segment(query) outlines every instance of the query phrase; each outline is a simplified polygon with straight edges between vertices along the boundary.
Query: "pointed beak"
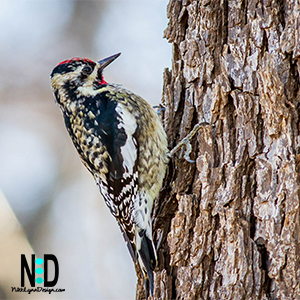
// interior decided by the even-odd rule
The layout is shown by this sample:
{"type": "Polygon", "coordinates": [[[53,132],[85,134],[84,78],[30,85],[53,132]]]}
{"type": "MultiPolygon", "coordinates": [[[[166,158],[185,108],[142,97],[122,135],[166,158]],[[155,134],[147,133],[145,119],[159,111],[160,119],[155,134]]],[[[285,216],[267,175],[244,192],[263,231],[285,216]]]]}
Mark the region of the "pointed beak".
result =
{"type": "Polygon", "coordinates": [[[102,70],[115,60],[115,59],[121,55],[121,53],[118,53],[116,54],[106,58],[99,61],[98,62],[100,65],[100,69],[102,70]]]}

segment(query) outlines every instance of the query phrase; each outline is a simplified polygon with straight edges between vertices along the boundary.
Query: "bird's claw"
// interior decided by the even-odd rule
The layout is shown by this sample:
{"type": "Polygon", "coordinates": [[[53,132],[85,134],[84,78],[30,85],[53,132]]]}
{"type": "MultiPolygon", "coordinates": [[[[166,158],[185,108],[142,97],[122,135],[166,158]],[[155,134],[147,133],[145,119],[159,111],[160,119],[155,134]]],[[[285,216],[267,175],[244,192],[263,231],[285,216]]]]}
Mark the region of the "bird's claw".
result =
{"type": "Polygon", "coordinates": [[[184,159],[189,162],[191,163],[195,163],[195,161],[190,159],[190,156],[189,156],[192,150],[192,147],[190,141],[191,139],[199,129],[206,125],[210,125],[206,122],[200,122],[202,123],[197,123],[188,135],[177,144],[169,153],[169,155],[170,157],[182,147],[184,146],[186,147],[186,151],[184,155],[184,159]]]}
{"type": "Polygon", "coordinates": [[[159,116],[161,115],[162,111],[165,111],[166,110],[165,107],[163,107],[159,105],[152,106],[154,107],[152,108],[157,109],[157,111],[156,111],[159,116]]]}

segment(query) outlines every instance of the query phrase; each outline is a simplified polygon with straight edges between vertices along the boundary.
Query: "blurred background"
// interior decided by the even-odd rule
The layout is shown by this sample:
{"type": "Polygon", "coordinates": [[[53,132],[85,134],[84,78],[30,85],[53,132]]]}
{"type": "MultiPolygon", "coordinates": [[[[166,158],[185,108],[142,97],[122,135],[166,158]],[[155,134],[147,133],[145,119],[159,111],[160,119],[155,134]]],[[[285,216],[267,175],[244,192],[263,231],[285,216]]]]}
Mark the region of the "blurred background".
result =
{"type": "Polygon", "coordinates": [[[50,88],[49,74],[58,62],[76,56],[82,56],[98,60],[119,52],[123,53],[104,73],[106,81],[120,84],[140,95],[153,105],[160,103],[162,88],[163,69],[170,66],[171,47],[162,36],[167,24],[166,11],[168,0],[131,0],[83,1],[55,0],[0,0],[0,187],[0,262],[0,299],[134,299],[136,280],[134,267],[116,222],[109,212],[91,176],[81,163],[64,126],[59,110],[54,103],[50,88]],[[45,254],[55,254],[58,260],[60,270],[58,283],[54,288],[65,288],[65,293],[39,294],[11,293],[11,286],[20,287],[20,255],[34,253],[40,258],[45,254]]]}

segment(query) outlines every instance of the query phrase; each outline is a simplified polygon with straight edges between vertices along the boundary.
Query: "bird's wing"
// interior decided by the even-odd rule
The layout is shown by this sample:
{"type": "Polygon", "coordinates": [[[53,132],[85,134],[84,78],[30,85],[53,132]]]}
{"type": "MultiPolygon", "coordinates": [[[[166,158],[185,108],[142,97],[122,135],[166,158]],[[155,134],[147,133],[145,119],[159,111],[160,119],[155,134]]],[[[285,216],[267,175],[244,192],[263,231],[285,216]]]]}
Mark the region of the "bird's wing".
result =
{"type": "Polygon", "coordinates": [[[105,177],[107,181],[101,181],[99,185],[102,194],[108,207],[109,207],[112,213],[117,219],[128,248],[133,260],[136,261],[136,249],[133,242],[135,237],[134,206],[133,198],[138,189],[138,173],[137,169],[138,151],[137,141],[134,135],[137,129],[136,121],[133,115],[129,113],[127,109],[123,104],[108,100],[101,99],[102,102],[99,106],[100,110],[100,114],[97,119],[99,124],[99,133],[102,143],[106,148],[110,156],[107,160],[107,167],[108,171],[105,177]],[[101,110],[105,111],[105,115],[101,114],[101,110]]]}
{"type": "MultiPolygon", "coordinates": [[[[98,99],[94,99],[97,109],[94,113],[97,122],[96,133],[109,155],[105,160],[106,167],[106,171],[103,175],[99,185],[106,202],[114,216],[129,224],[131,222],[133,205],[132,196],[135,195],[138,189],[138,173],[137,169],[138,151],[138,145],[135,137],[135,133],[137,129],[137,124],[134,116],[130,114],[125,105],[117,102],[105,95],[101,94],[98,99]]],[[[132,231],[132,228],[127,229],[132,231]]]]}
{"type": "MultiPolygon", "coordinates": [[[[136,136],[137,124],[134,115],[127,110],[126,105],[119,102],[114,99],[114,95],[104,92],[89,97],[85,97],[82,106],[86,107],[83,111],[84,116],[83,120],[84,124],[79,124],[85,131],[86,136],[83,145],[78,143],[76,138],[72,139],[85,165],[94,176],[103,197],[112,214],[116,217],[121,228],[132,258],[135,260],[136,254],[136,250],[134,244],[135,231],[134,208],[134,198],[138,191],[138,176],[137,163],[139,154],[136,136]],[[97,160],[92,154],[97,154],[97,160]]],[[[72,128],[68,117],[65,117],[65,123],[72,138],[76,129],[72,128]]]]}

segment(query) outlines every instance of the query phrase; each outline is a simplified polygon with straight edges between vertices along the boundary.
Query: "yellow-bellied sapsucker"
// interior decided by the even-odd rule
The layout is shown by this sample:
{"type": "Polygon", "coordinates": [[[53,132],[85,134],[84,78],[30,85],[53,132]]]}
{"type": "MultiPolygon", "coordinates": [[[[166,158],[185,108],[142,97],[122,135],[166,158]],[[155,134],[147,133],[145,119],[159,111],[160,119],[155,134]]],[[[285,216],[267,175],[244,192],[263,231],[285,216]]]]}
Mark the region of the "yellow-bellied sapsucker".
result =
{"type": "Polygon", "coordinates": [[[103,79],[102,70],[120,55],[120,53],[97,62],[84,58],[74,58],[62,62],[55,67],[51,74],[51,84],[56,101],[63,115],[66,127],[83,163],[92,174],[109,209],[118,222],[133,260],[137,259],[145,277],[149,281],[151,294],[153,294],[153,271],[156,265],[156,251],[153,243],[151,215],[153,203],[161,187],[168,161],[167,139],[158,115],[144,99],[118,85],[108,83],[103,79]]]}

